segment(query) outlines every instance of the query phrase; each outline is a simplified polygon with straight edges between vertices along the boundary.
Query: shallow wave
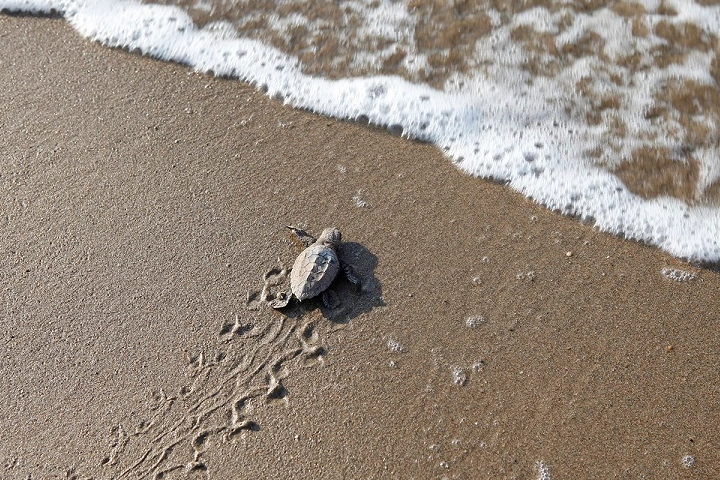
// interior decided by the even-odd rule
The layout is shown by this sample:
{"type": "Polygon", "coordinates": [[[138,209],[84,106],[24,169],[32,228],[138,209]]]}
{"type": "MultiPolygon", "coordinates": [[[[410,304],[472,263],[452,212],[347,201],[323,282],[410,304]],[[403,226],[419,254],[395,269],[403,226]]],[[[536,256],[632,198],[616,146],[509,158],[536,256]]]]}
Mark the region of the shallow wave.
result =
{"type": "MultiPolygon", "coordinates": [[[[617,4],[612,7],[586,5],[584,11],[562,2],[524,2],[521,8],[488,4],[476,21],[485,25],[481,35],[452,37],[434,45],[424,40],[422,2],[344,2],[348,18],[360,18],[353,26],[359,40],[346,40],[343,52],[317,53],[315,60],[336,73],[319,76],[323,68],[312,66],[313,56],[278,50],[258,27],[257,39],[239,37],[240,25],[210,16],[223,2],[205,4],[206,18],[198,21],[198,2],[185,7],[122,1],[0,0],[1,10],[62,14],[80,34],[111,47],[120,47],[165,60],[184,63],[200,71],[251,82],[285,103],[339,118],[362,119],[437,145],[465,172],[504,181],[522,193],[555,210],[580,217],[603,230],[655,245],[681,258],[714,262],[720,260],[720,211],[717,200],[720,195],[717,125],[720,120],[718,40],[720,8],[687,2],[653,2],[617,4]],[[400,47],[410,52],[395,62],[394,76],[386,75],[387,57],[400,47]],[[338,71],[336,55],[353,61],[338,71]],[[358,51],[354,44],[370,46],[358,51]]],[[[287,15],[267,16],[268,31],[278,34],[304,24],[304,34],[311,37],[327,25],[320,16],[309,20],[281,2],[266,7],[287,15]]],[[[439,28],[457,21],[457,16],[440,15],[439,28]]]]}

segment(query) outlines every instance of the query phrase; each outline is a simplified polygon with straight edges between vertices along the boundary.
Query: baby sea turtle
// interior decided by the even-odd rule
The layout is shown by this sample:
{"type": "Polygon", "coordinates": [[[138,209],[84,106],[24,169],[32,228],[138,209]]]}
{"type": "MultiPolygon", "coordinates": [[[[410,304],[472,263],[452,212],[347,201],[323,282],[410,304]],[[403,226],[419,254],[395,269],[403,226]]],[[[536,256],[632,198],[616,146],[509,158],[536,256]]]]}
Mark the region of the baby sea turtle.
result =
{"type": "Polygon", "coordinates": [[[291,226],[287,226],[303,243],[307,248],[296,258],[290,273],[291,286],[290,291],[270,302],[271,307],[278,309],[286,307],[293,297],[301,301],[321,295],[325,306],[332,309],[337,306],[337,301],[328,289],[337,276],[338,272],[342,269],[346,277],[358,289],[361,283],[350,265],[339,258],[338,252],[341,242],[341,231],[334,227],[326,228],[317,239],[303,230],[291,226]]]}

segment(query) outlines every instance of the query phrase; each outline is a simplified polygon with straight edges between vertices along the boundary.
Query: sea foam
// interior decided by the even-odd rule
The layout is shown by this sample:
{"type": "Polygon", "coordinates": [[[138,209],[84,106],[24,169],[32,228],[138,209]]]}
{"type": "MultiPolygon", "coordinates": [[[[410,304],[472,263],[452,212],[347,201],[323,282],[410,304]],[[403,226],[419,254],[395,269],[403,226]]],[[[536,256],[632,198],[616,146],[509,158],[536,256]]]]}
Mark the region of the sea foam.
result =
{"type": "MultiPolygon", "coordinates": [[[[366,119],[373,124],[385,126],[409,138],[431,142],[439,147],[459,168],[471,174],[507,182],[513,188],[554,210],[576,216],[604,231],[653,244],[682,259],[714,262],[720,260],[720,208],[700,202],[693,206],[669,195],[644,198],[632,192],[611,170],[645,145],[674,151],[683,147],[683,135],[672,135],[672,117],[661,125],[648,114],[659,86],[677,77],[714,86],[710,73],[715,52],[691,51],[682,64],[632,69],[618,67],[611,62],[633,50],[649,58],[665,43],[657,34],[636,36],[622,16],[606,8],[592,14],[576,13],[570,26],[561,28],[564,16],[537,7],[512,17],[509,28],[498,28],[476,43],[473,62],[484,65],[484,74],[463,78],[450,74],[443,90],[396,76],[378,75],[333,79],[307,75],[298,59],[254,39],[238,37],[232,24],[216,21],[199,28],[187,12],[179,7],[123,1],[0,0],[0,10],[62,14],[81,35],[111,47],[121,47],[160,59],[188,64],[196,70],[250,82],[287,104],[343,119],[366,119]],[[520,67],[531,59],[512,35],[527,28],[536,34],[553,36],[554,46],[575,45],[591,33],[602,42],[603,65],[594,54],[557,68],[553,75],[531,75],[520,67]],[[591,95],[613,94],[614,109],[604,109],[573,90],[579,79],[590,77],[588,89],[591,95]],[[623,136],[613,136],[606,125],[622,123],[623,136]],[[585,117],[597,109],[600,122],[588,122],[585,117]]],[[[677,11],[670,21],[658,12],[657,2],[643,2],[652,33],[666,22],[673,26],[692,24],[708,31],[720,31],[720,9],[683,2],[664,2],[677,11]]],[[[700,187],[710,187],[720,176],[717,147],[696,148],[700,187]]],[[[389,16],[400,22],[397,7],[381,2],[389,16]]],[[[497,12],[489,11],[490,22],[501,25],[497,12]]],[[[553,61],[540,51],[533,61],[553,61]]],[[[712,119],[699,118],[711,129],[716,129],[712,119]]],[[[421,54],[412,55],[416,64],[424,63],[421,54]]],[[[380,25],[374,31],[387,35],[380,25]]]]}

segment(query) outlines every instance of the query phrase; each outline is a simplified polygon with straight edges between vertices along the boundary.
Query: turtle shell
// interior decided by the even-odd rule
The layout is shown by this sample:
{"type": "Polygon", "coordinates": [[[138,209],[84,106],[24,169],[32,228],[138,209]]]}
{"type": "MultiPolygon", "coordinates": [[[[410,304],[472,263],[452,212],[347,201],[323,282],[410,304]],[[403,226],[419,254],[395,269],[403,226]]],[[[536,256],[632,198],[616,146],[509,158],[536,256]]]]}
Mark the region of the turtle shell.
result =
{"type": "Polygon", "coordinates": [[[291,289],[293,294],[301,301],[314,297],[326,290],[335,278],[340,268],[340,263],[337,254],[334,249],[326,245],[318,244],[314,244],[304,250],[297,258],[291,271],[291,289]]]}

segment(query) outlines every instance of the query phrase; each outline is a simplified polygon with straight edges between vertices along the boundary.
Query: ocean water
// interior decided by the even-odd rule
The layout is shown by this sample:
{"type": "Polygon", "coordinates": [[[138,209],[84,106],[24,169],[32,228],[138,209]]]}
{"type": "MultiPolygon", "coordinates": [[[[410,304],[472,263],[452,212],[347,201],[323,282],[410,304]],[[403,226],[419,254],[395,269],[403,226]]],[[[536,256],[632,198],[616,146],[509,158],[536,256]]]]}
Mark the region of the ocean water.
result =
{"type": "Polygon", "coordinates": [[[602,2],[598,0],[316,0],[164,0],[157,2],[90,0],[0,0],[0,10],[62,14],[81,35],[113,47],[122,47],[152,57],[184,63],[200,71],[249,81],[279,100],[326,115],[382,125],[409,138],[433,142],[460,169],[472,175],[500,180],[549,208],[577,217],[607,232],[655,245],[678,257],[696,261],[720,261],[720,38],[720,0],[651,0],[602,2]]]}

